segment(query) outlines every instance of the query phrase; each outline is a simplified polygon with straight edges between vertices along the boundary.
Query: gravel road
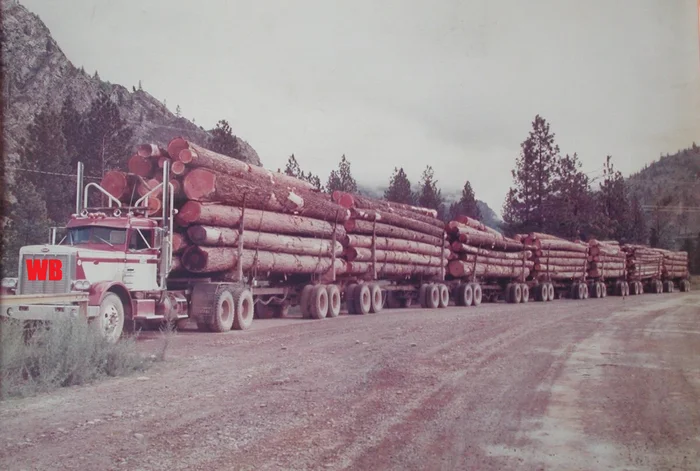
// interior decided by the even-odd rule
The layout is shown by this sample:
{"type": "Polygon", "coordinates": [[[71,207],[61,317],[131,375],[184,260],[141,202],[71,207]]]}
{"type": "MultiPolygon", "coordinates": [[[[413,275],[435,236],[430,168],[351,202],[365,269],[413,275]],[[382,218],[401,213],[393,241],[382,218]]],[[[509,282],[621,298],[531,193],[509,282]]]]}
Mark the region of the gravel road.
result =
{"type": "MultiPolygon", "coordinates": [[[[517,305],[487,304],[474,308],[386,311],[380,314],[311,321],[296,319],[256,320],[252,330],[225,334],[179,333],[171,340],[169,359],[140,376],[115,379],[88,386],[60,390],[49,395],[0,403],[0,469],[161,470],[286,470],[307,469],[398,470],[609,470],[700,470],[700,293],[670,294],[517,305]]],[[[156,352],[164,341],[156,332],[139,341],[139,349],[156,352]]]]}

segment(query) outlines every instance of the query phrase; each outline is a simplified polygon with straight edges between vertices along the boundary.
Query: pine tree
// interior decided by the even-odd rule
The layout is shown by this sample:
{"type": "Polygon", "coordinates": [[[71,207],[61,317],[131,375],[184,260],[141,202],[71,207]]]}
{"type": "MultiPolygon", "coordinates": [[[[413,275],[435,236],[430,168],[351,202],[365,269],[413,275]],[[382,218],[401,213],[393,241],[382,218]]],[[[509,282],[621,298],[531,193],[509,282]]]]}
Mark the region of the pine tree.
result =
{"type": "Polygon", "coordinates": [[[384,193],[384,199],[392,202],[406,204],[414,204],[414,195],[411,188],[411,184],[403,168],[395,168],[393,174],[390,178],[389,186],[384,193]]]}
{"type": "Polygon", "coordinates": [[[351,193],[357,193],[357,184],[351,173],[350,162],[346,159],[345,155],[342,155],[339,165],[338,170],[331,171],[327,183],[326,188],[327,192],[331,193],[334,191],[339,191],[351,193]]]}
{"type": "Polygon", "coordinates": [[[303,173],[293,153],[289,158],[286,165],[284,173],[287,175],[299,178],[303,173]]]}
{"type": "Polygon", "coordinates": [[[434,209],[438,211],[438,217],[442,218],[444,215],[443,200],[441,191],[437,186],[437,182],[434,178],[434,171],[432,167],[428,165],[422,175],[417,201],[419,206],[431,209],[434,209]]]}
{"type": "Polygon", "coordinates": [[[177,105],[176,108],[175,114],[177,118],[181,117],[181,109],[179,105],[177,105]]]}
{"type": "Polygon", "coordinates": [[[469,181],[465,182],[460,200],[454,203],[450,207],[450,218],[453,219],[459,216],[466,216],[473,219],[481,220],[482,216],[476,200],[474,192],[469,181]]]}
{"type": "Polygon", "coordinates": [[[100,93],[88,112],[84,121],[85,125],[85,131],[84,148],[80,156],[85,161],[85,175],[100,177],[109,169],[125,168],[124,156],[129,154],[131,150],[128,144],[131,139],[133,131],[121,117],[117,106],[106,93],[100,93]]]}
{"type": "Polygon", "coordinates": [[[143,90],[141,80],[139,80],[138,83],[138,91],[142,91],[143,90]]]}
{"type": "Polygon", "coordinates": [[[40,196],[45,202],[48,213],[55,222],[62,223],[70,216],[73,193],[74,180],[66,176],[71,174],[71,163],[63,133],[63,127],[62,114],[52,111],[46,106],[40,113],[36,115],[33,122],[28,128],[28,137],[25,145],[21,152],[24,165],[35,172],[26,172],[23,180],[33,184],[40,196]]]}
{"type": "Polygon", "coordinates": [[[211,131],[212,137],[210,143],[211,150],[227,156],[242,160],[239,151],[236,137],[233,135],[232,130],[228,122],[222,119],[223,120],[218,121],[215,128],[211,131]]]}
{"type": "Polygon", "coordinates": [[[83,118],[76,108],[70,93],[64,101],[61,109],[62,129],[62,133],[66,143],[66,149],[67,153],[70,158],[71,169],[75,169],[77,162],[85,159],[81,154],[85,147],[85,126],[83,118]]]}
{"type": "Polygon", "coordinates": [[[648,224],[646,215],[642,208],[640,200],[636,194],[633,194],[630,201],[630,205],[629,230],[628,239],[632,242],[640,244],[646,244],[648,240],[648,224]]]}
{"type": "Polygon", "coordinates": [[[549,124],[538,114],[532,124],[532,128],[527,139],[521,145],[521,152],[519,157],[516,161],[516,167],[512,172],[514,185],[508,192],[504,206],[504,221],[510,232],[543,231],[548,221],[548,207],[553,175],[559,155],[559,149],[554,140],[555,135],[551,133],[549,124]]]}
{"type": "Polygon", "coordinates": [[[549,200],[549,217],[544,228],[546,232],[565,238],[581,238],[585,240],[595,231],[594,220],[597,214],[595,203],[589,184],[589,179],[581,170],[581,164],[576,153],[567,156],[557,159],[551,186],[552,190],[549,200]]]}
{"type": "MultiPolygon", "coordinates": [[[[700,232],[699,232],[696,240],[694,246],[695,247],[694,256],[692,257],[694,269],[693,274],[700,275],[700,232]]],[[[690,259],[690,253],[689,256],[690,259]]]]}
{"type": "Polygon", "coordinates": [[[684,243],[681,249],[682,250],[688,253],[689,270],[691,274],[697,274],[700,268],[696,264],[698,257],[695,250],[698,250],[698,246],[696,246],[696,242],[691,238],[689,237],[684,239],[684,243]]]}
{"type": "Polygon", "coordinates": [[[598,232],[606,237],[623,242],[630,242],[630,206],[627,194],[624,178],[620,172],[615,170],[613,165],[611,156],[607,156],[604,168],[604,181],[600,184],[599,199],[599,213],[598,232]]]}

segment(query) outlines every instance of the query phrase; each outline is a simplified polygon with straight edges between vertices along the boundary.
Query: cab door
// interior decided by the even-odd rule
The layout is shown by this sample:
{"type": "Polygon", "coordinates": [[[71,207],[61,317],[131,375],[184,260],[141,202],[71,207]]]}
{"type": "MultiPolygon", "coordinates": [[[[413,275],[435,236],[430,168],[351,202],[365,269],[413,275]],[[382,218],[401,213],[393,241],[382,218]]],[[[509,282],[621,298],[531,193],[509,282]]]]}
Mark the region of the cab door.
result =
{"type": "Polygon", "coordinates": [[[154,246],[154,233],[153,229],[136,228],[131,228],[129,234],[124,275],[123,281],[129,290],[153,290],[158,289],[157,279],[158,259],[157,250],[154,246]]]}

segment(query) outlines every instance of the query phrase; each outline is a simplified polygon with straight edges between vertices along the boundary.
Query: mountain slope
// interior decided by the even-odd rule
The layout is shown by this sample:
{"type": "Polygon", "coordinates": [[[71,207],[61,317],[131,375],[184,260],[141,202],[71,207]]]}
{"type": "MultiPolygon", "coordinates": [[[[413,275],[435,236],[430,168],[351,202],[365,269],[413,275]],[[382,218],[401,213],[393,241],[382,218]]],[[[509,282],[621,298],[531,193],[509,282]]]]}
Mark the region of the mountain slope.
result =
{"type": "MultiPolygon", "coordinates": [[[[132,144],[150,142],[165,144],[173,137],[179,135],[201,144],[206,144],[212,135],[186,119],[177,117],[160,102],[145,91],[130,91],[125,87],[100,80],[97,76],[91,77],[71,63],[54,40],[45,24],[35,15],[14,0],[2,0],[3,101],[5,121],[5,156],[17,153],[33,117],[47,104],[56,111],[60,108],[66,96],[71,96],[79,113],[85,112],[101,91],[106,92],[117,105],[121,116],[133,130],[132,144]]],[[[248,162],[260,165],[260,160],[255,150],[246,142],[237,138],[241,153],[248,162]]]]}

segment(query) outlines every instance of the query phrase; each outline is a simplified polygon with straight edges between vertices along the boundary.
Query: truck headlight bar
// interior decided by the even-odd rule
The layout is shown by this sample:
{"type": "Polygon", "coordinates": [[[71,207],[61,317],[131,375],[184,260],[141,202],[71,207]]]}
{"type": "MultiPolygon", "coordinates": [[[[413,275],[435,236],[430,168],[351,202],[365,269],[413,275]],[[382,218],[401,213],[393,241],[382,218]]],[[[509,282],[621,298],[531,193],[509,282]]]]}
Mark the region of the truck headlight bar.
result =
{"type": "Polygon", "coordinates": [[[73,290],[82,291],[87,291],[91,288],[91,283],[87,280],[74,280],[72,284],[72,288],[73,290]]]}
{"type": "Polygon", "coordinates": [[[12,289],[16,289],[18,284],[18,279],[16,278],[3,278],[1,282],[2,289],[3,288],[12,289]]]}

